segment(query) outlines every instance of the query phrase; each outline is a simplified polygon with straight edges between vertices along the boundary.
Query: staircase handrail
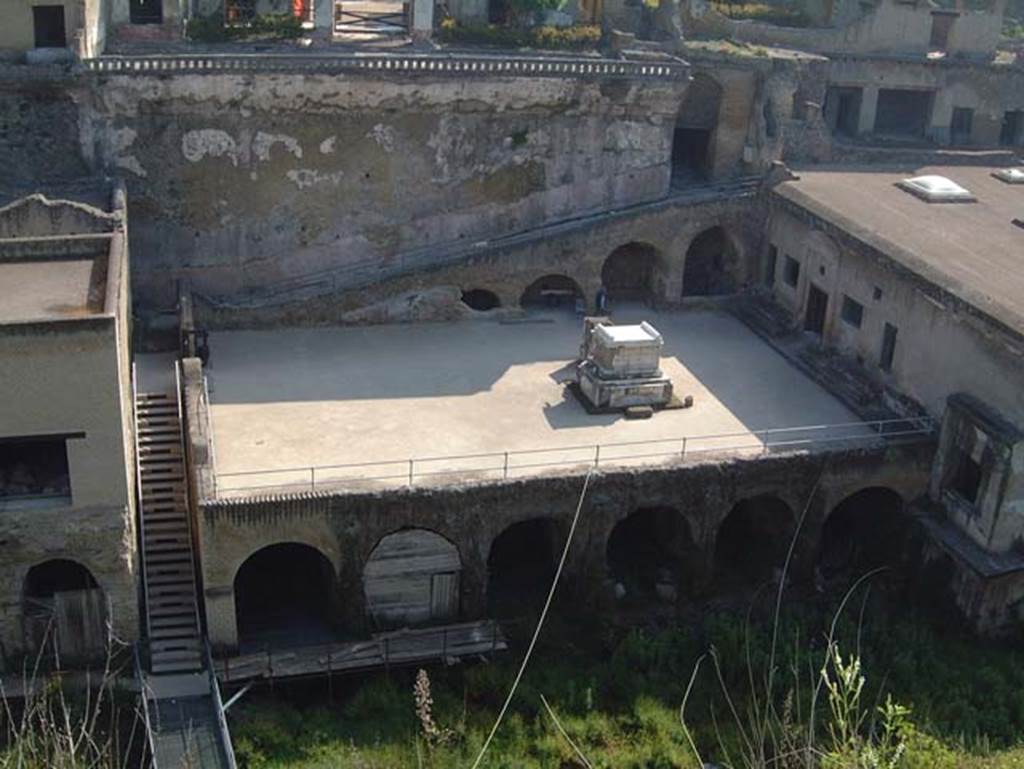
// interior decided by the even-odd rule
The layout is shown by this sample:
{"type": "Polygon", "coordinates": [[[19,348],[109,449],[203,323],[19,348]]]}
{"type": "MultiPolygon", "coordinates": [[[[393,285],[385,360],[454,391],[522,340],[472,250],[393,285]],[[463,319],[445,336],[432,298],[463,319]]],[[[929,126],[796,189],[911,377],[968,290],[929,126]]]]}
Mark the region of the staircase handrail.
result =
{"type": "Polygon", "coordinates": [[[217,720],[217,731],[227,764],[227,769],[237,769],[237,763],[226,718],[218,681],[208,638],[204,634],[203,638],[204,652],[204,658],[210,683],[210,689],[217,720]]]}
{"type": "Polygon", "coordinates": [[[137,365],[133,360],[132,367],[132,378],[131,383],[132,395],[133,434],[135,457],[135,471],[136,481],[135,498],[137,507],[136,514],[139,529],[138,538],[140,571],[142,576],[142,598],[144,603],[146,628],[146,638],[152,638],[152,632],[150,615],[147,571],[145,549],[145,524],[144,519],[141,462],[141,450],[139,436],[137,365]]]}
{"type": "Polygon", "coordinates": [[[193,574],[193,583],[195,592],[193,606],[197,634],[203,638],[203,627],[199,610],[200,597],[199,592],[200,579],[196,543],[193,539],[191,485],[189,478],[188,448],[186,444],[186,425],[183,412],[182,401],[181,360],[176,358],[174,366],[175,370],[175,398],[179,428],[179,441],[181,449],[182,475],[185,526],[193,574]]]}

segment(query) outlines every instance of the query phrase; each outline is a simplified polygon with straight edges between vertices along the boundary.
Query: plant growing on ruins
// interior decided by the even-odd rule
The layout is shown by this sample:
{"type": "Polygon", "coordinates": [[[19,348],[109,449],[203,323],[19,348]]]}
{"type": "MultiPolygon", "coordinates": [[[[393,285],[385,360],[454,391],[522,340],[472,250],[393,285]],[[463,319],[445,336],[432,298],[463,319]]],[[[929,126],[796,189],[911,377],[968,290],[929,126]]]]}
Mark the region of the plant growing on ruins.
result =
{"type": "MultiPolygon", "coordinates": [[[[141,749],[143,730],[137,706],[137,697],[121,691],[117,682],[123,674],[113,642],[110,638],[102,670],[88,674],[86,685],[80,690],[71,690],[61,675],[44,676],[44,651],[38,654],[31,667],[26,668],[21,684],[25,696],[15,700],[0,687],[0,769],[135,769],[142,766],[141,749]]],[[[50,646],[44,641],[42,650],[50,646]]]]}
{"type": "Polygon", "coordinates": [[[413,690],[415,713],[420,725],[421,734],[428,747],[432,749],[450,742],[455,734],[450,730],[439,727],[433,716],[433,701],[430,678],[423,668],[418,670],[413,690]]]}

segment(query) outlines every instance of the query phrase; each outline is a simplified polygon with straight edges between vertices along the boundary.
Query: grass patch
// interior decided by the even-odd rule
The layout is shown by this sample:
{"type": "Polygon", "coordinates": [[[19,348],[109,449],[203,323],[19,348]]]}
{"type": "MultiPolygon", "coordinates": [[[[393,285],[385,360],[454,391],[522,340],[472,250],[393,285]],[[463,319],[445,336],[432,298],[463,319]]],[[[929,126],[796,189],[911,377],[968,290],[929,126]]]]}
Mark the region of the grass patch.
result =
{"type": "MultiPolygon", "coordinates": [[[[565,740],[558,734],[539,698],[544,694],[568,733],[595,767],[622,769],[688,767],[697,765],[678,711],[697,658],[712,646],[721,661],[721,677],[739,713],[747,713],[751,703],[748,657],[753,671],[765,671],[772,630],[766,621],[746,621],[731,613],[705,615],[697,624],[624,630],[583,618],[552,620],[484,766],[523,769],[582,766],[565,740]]],[[[253,693],[230,713],[240,765],[254,769],[308,769],[341,765],[373,769],[469,766],[482,744],[512,680],[518,659],[515,653],[492,663],[430,670],[431,729],[426,729],[414,702],[415,670],[334,682],[347,693],[333,700],[326,696],[324,683],[277,689],[275,698],[253,693]]],[[[910,711],[893,730],[902,746],[892,769],[1020,769],[1024,764],[1024,671],[1014,645],[984,642],[944,630],[918,617],[895,614],[879,616],[871,607],[861,628],[853,621],[840,622],[836,637],[841,649],[860,650],[865,718],[857,734],[866,746],[876,745],[879,722],[875,708],[890,699],[910,711]]],[[[795,671],[814,674],[825,664],[828,650],[822,640],[832,606],[823,605],[784,613],[779,625],[777,708],[780,713],[788,706],[793,727],[806,727],[806,692],[791,684],[795,671]]],[[[722,748],[739,754],[743,737],[727,715],[729,706],[710,666],[703,666],[695,679],[686,718],[702,759],[728,763],[722,748]]],[[[819,734],[828,735],[828,708],[821,707],[819,734]]],[[[824,751],[817,766],[831,766],[824,751]]]]}
{"type": "Polygon", "coordinates": [[[483,25],[464,25],[457,23],[454,19],[448,18],[441,22],[438,37],[444,43],[457,44],[484,45],[505,48],[531,48],[557,50],[591,50],[596,48],[601,39],[601,28],[595,25],[581,25],[566,27],[540,26],[523,28],[512,26],[491,24],[483,25]]]}

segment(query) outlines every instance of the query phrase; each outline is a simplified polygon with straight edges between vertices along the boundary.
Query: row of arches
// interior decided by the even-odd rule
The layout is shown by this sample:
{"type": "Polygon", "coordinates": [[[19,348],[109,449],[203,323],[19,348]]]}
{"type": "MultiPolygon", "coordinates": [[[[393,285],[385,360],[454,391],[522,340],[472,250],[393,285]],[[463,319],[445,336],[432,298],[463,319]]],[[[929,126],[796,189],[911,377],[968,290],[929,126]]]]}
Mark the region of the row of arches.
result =
{"type": "MultiPolygon", "coordinates": [[[[673,596],[711,575],[716,590],[752,587],[776,580],[784,564],[799,516],[784,500],[770,494],[739,500],[717,526],[708,560],[686,516],[674,507],[640,507],[615,524],[607,538],[604,551],[607,574],[624,596],[655,597],[667,588],[673,596]]],[[[267,546],[247,558],[233,580],[240,645],[324,642],[338,630],[334,623],[343,615],[335,571],[326,555],[308,544],[284,543],[267,546]]],[[[394,532],[381,539],[371,552],[361,573],[366,615],[375,629],[455,621],[458,617],[462,564],[457,545],[433,531],[412,528],[394,532]]],[[[825,518],[813,557],[815,567],[826,579],[897,563],[903,552],[903,534],[907,521],[900,496],[889,488],[867,488],[841,501],[825,518]]],[[[566,533],[554,517],[538,517],[511,524],[492,539],[486,558],[486,605],[490,617],[519,616],[537,607],[547,595],[566,533]]]]}
{"type": "MultiPolygon", "coordinates": [[[[634,241],[618,246],[606,258],[601,267],[601,283],[610,301],[652,301],[666,298],[664,286],[670,270],[669,260],[659,249],[649,243],[634,241]]],[[[722,226],[714,226],[699,233],[691,242],[686,253],[683,268],[681,297],[713,296],[734,292],[737,286],[738,252],[736,245],[722,226]]],[[[575,306],[581,300],[587,300],[579,280],[566,274],[552,273],[538,278],[525,288],[519,298],[519,305],[525,308],[540,307],[575,306]]],[[[463,291],[462,302],[476,311],[488,311],[501,307],[501,300],[496,292],[478,287],[463,291]]]]}

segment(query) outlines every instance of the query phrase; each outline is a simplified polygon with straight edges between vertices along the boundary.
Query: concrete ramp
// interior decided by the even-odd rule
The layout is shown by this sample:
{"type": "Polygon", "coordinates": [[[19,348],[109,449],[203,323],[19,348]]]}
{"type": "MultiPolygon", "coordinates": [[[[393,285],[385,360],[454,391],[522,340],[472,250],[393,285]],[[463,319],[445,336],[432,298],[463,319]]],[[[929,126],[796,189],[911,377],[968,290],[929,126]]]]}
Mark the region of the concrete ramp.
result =
{"type": "Polygon", "coordinates": [[[146,699],[146,722],[154,769],[237,769],[218,691],[212,677],[205,673],[168,676],[143,676],[143,693],[146,699]]]}

